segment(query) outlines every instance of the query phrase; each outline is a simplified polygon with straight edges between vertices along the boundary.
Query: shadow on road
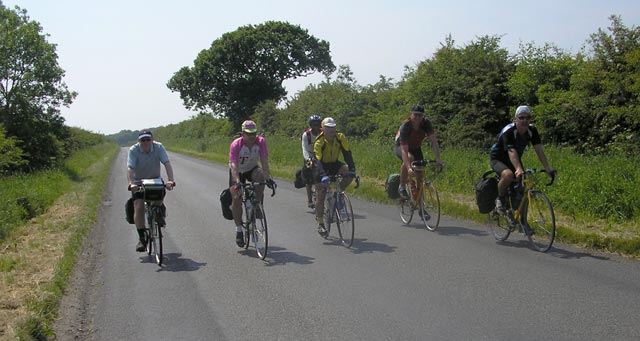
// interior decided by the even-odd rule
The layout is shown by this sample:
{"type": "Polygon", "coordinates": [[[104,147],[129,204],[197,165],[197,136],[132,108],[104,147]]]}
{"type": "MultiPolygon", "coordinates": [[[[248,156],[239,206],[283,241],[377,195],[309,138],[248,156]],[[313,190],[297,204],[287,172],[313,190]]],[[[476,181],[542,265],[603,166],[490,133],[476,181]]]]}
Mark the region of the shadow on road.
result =
{"type": "MultiPolygon", "coordinates": [[[[598,255],[586,253],[581,251],[575,252],[558,248],[555,243],[550,250],[545,253],[551,256],[564,259],[574,259],[587,258],[585,257],[601,260],[608,260],[611,258],[604,255],[598,255]]],[[[518,235],[517,233],[514,237],[510,236],[510,238],[514,238],[513,240],[509,240],[501,242],[496,242],[497,244],[508,247],[514,247],[518,248],[529,249],[533,252],[537,252],[531,245],[529,241],[525,239],[515,239],[518,235]]]]}
{"type": "MultiPolygon", "coordinates": [[[[281,247],[273,246],[269,246],[268,253],[264,261],[267,266],[284,265],[288,263],[292,263],[304,265],[311,264],[313,263],[314,258],[300,255],[294,252],[286,251],[287,249],[281,247]]],[[[243,250],[238,253],[251,256],[257,258],[256,251],[251,249],[243,250]]]]}
{"type": "MultiPolygon", "coordinates": [[[[382,243],[374,242],[368,242],[367,239],[361,239],[355,238],[353,244],[350,249],[352,253],[357,254],[378,252],[387,253],[395,252],[395,250],[397,247],[382,243]]],[[[337,238],[336,245],[343,246],[337,238]]]]}
{"type": "MultiPolygon", "coordinates": [[[[164,254],[162,266],[158,268],[158,271],[169,271],[173,272],[194,271],[198,270],[202,267],[206,265],[206,263],[200,263],[187,258],[181,258],[182,254],[180,253],[170,253],[168,254],[164,254]]],[[[140,257],[140,258],[143,263],[155,263],[155,259],[150,256],[144,255],[146,256],[140,257]]]]}

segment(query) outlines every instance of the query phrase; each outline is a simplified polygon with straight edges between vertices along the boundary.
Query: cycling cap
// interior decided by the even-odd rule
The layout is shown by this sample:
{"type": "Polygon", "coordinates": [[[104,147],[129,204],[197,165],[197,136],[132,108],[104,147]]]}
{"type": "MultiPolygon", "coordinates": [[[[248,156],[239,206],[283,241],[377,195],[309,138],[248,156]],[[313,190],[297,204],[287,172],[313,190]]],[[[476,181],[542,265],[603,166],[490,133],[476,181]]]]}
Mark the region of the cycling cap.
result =
{"type": "Polygon", "coordinates": [[[416,105],[413,106],[411,110],[411,113],[415,113],[424,114],[424,107],[421,105],[416,104],[416,105]]]}
{"type": "Polygon", "coordinates": [[[140,131],[138,137],[139,140],[143,138],[152,138],[153,135],[152,134],[151,130],[147,129],[144,129],[140,131]]]}
{"type": "Polygon", "coordinates": [[[522,105],[518,107],[515,112],[515,116],[517,117],[522,114],[531,114],[531,110],[528,106],[524,105],[522,105]]]}
{"type": "Polygon", "coordinates": [[[242,123],[242,131],[246,133],[255,133],[257,132],[257,128],[255,122],[251,120],[247,120],[242,123]]]}
{"type": "Polygon", "coordinates": [[[326,117],[326,118],[322,120],[322,127],[336,127],[336,124],[334,119],[330,117],[326,117]]]}
{"type": "Polygon", "coordinates": [[[321,120],[322,120],[320,116],[316,115],[313,115],[308,118],[308,123],[311,124],[313,122],[321,122],[321,120]]]}

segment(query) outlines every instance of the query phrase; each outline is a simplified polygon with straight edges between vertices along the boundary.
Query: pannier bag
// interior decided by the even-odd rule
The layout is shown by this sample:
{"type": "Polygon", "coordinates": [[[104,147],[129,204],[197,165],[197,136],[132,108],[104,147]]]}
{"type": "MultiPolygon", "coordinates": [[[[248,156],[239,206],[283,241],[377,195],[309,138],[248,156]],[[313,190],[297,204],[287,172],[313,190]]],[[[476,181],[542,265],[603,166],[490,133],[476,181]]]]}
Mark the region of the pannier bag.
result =
{"type": "Polygon", "coordinates": [[[134,224],[134,199],[135,198],[131,197],[126,201],[125,206],[125,217],[126,221],[130,224],[134,224]]]}
{"type": "Polygon", "coordinates": [[[302,168],[298,170],[297,170],[295,175],[294,186],[296,188],[302,188],[306,186],[306,183],[304,177],[303,170],[302,168]]]}
{"type": "Polygon", "coordinates": [[[157,179],[143,179],[142,184],[144,187],[144,196],[145,200],[156,201],[162,201],[166,193],[166,191],[163,180],[159,178],[157,179]]]}
{"type": "Polygon", "coordinates": [[[396,199],[400,198],[399,191],[398,193],[398,189],[400,182],[400,174],[395,173],[397,174],[390,174],[387,178],[385,182],[385,188],[388,198],[392,199],[396,199]]]}
{"type": "Polygon", "coordinates": [[[225,219],[230,220],[234,219],[233,218],[233,214],[231,208],[232,202],[232,198],[231,193],[229,188],[224,189],[220,194],[220,199],[222,210],[223,215],[225,219]]]}
{"type": "Polygon", "coordinates": [[[498,196],[498,180],[496,176],[489,176],[495,172],[492,170],[484,173],[479,181],[475,184],[476,202],[480,213],[486,214],[490,212],[494,209],[495,205],[495,201],[498,196]]]}

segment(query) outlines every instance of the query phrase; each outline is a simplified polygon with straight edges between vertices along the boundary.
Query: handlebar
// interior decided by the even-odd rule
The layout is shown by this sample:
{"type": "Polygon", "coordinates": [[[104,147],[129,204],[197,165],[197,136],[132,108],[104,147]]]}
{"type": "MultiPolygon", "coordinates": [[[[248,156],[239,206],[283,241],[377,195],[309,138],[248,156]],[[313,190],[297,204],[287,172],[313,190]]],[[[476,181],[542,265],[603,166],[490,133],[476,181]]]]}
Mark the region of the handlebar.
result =
{"type": "Polygon", "coordinates": [[[257,185],[265,185],[270,189],[272,190],[271,198],[275,195],[277,184],[273,179],[269,179],[264,182],[259,182],[243,183],[236,184],[244,189],[253,187],[257,185]]]}
{"type": "Polygon", "coordinates": [[[335,183],[341,181],[341,179],[346,177],[350,177],[354,178],[356,184],[354,187],[354,188],[358,188],[360,185],[360,178],[359,176],[355,176],[351,174],[346,174],[348,175],[344,176],[341,174],[337,174],[335,175],[325,176],[328,178],[329,182],[331,182],[335,183]]]}
{"type": "MultiPolygon", "coordinates": [[[[524,171],[524,174],[531,175],[529,174],[542,173],[547,173],[546,170],[542,169],[528,169],[524,171]]],[[[557,176],[557,172],[558,171],[554,170],[553,171],[551,174],[551,181],[546,184],[546,186],[551,186],[554,182],[557,176]]]]}

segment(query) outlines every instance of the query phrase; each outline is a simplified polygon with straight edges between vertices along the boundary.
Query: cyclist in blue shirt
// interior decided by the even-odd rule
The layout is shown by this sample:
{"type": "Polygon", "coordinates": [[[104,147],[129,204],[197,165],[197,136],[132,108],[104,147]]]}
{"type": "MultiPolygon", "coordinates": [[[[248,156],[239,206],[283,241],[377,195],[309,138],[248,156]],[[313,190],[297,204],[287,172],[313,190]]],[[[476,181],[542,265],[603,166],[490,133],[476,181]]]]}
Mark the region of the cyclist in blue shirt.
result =
{"type": "Polygon", "coordinates": [[[144,129],[139,132],[138,139],[138,143],[130,147],[127,161],[129,189],[134,197],[134,220],[139,237],[139,241],[136,247],[136,251],[141,252],[145,251],[146,240],[144,216],[144,207],[143,194],[138,191],[142,179],[153,179],[161,177],[161,170],[160,163],[164,165],[168,180],[165,184],[166,188],[170,190],[175,186],[173,170],[166,151],[162,144],[153,140],[153,133],[148,129],[144,129]]]}

